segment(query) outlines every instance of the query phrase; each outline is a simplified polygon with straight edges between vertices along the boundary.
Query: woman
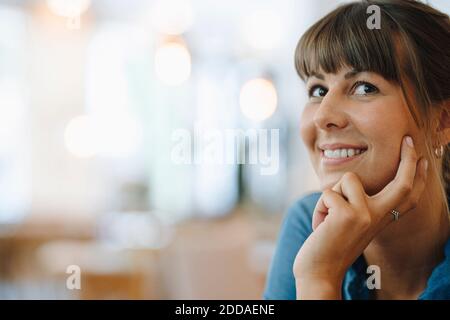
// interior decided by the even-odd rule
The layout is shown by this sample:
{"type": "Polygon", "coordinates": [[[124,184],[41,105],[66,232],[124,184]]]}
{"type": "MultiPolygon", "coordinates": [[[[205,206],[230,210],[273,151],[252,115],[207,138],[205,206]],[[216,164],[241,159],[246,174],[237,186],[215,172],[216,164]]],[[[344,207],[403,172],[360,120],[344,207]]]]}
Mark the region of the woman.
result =
{"type": "Polygon", "coordinates": [[[321,184],[322,193],[314,193],[299,200],[288,212],[283,224],[269,274],[264,297],[272,299],[450,299],[450,245],[449,202],[450,82],[450,24],[448,15],[416,0],[375,0],[347,4],[339,7],[314,24],[300,39],[295,55],[296,70],[305,82],[309,96],[301,118],[301,135],[321,184]],[[368,28],[367,20],[370,16],[366,8],[375,4],[380,10],[380,28],[368,28]]]}

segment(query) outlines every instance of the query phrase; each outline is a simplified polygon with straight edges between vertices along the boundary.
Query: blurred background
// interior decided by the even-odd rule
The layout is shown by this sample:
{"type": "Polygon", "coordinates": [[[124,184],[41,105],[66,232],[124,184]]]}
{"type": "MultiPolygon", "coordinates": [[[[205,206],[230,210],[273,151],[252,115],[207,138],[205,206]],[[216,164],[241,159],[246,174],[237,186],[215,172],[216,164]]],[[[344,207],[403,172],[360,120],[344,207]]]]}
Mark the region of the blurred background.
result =
{"type": "MultiPolygon", "coordinates": [[[[306,92],[294,69],[293,55],[297,41],[306,28],[343,1],[319,0],[227,0],[1,0],[0,5],[0,299],[260,299],[281,222],[286,209],[299,197],[319,187],[299,134],[298,124],[306,92]]],[[[450,3],[446,0],[429,2],[446,13],[450,13],[450,3]]]]}

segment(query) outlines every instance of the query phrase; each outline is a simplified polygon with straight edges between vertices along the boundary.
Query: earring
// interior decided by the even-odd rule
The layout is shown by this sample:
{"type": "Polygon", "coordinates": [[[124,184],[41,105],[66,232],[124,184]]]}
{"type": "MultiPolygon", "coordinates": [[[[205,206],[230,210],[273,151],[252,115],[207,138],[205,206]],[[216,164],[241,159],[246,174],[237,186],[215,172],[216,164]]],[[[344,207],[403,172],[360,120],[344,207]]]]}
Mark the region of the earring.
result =
{"type": "Polygon", "coordinates": [[[445,146],[441,145],[440,146],[434,149],[434,152],[437,159],[442,158],[442,157],[444,154],[444,147],[445,146]]]}

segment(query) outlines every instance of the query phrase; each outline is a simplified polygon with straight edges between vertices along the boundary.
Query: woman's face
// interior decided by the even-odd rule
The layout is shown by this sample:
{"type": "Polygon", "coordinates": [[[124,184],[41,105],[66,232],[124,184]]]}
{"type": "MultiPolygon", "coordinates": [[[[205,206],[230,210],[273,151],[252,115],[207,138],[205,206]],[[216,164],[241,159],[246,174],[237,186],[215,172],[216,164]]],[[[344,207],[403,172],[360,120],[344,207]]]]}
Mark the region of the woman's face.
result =
{"type": "Polygon", "coordinates": [[[327,74],[322,72],[307,79],[306,85],[309,95],[309,99],[302,114],[300,126],[302,138],[308,150],[315,171],[319,178],[322,190],[333,187],[345,172],[350,171],[358,174],[368,195],[375,194],[394,178],[399,163],[401,142],[404,135],[409,134],[417,145],[418,132],[401,90],[399,86],[384,79],[381,75],[370,72],[362,72],[358,73],[347,67],[342,69],[336,74],[327,74]]]}

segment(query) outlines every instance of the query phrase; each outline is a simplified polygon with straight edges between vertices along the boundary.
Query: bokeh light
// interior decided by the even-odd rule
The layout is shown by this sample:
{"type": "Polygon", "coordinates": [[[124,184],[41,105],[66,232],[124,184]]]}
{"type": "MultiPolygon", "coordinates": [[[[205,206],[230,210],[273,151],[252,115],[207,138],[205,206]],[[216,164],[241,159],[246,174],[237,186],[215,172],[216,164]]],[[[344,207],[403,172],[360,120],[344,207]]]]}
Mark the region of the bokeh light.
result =
{"type": "Polygon", "coordinates": [[[277,92],[272,82],[263,78],[255,78],[245,83],[242,88],[240,94],[240,107],[243,114],[249,119],[255,121],[262,121],[267,119],[275,112],[277,105],[277,92]]]}
{"type": "Polygon", "coordinates": [[[74,155],[81,158],[91,157],[95,155],[114,157],[122,157],[135,153],[142,141],[142,129],[138,122],[131,116],[124,114],[119,114],[101,118],[85,115],[76,117],[69,122],[65,131],[65,140],[66,148],[74,155]]]}
{"type": "Polygon", "coordinates": [[[187,48],[180,43],[174,42],[168,42],[158,48],[155,54],[155,71],[158,78],[161,82],[167,85],[174,86],[179,85],[186,81],[189,77],[191,72],[191,57],[187,48]]]}
{"type": "Polygon", "coordinates": [[[87,158],[95,155],[96,151],[96,142],[93,138],[95,134],[95,127],[93,119],[91,117],[84,115],[73,118],[73,119],[69,122],[65,130],[64,136],[65,140],[66,148],[74,155],[81,158],[87,158]]]}
{"type": "Polygon", "coordinates": [[[47,0],[47,4],[51,11],[55,14],[64,17],[71,17],[78,16],[84,13],[88,9],[91,4],[91,0],[47,0]]]}

